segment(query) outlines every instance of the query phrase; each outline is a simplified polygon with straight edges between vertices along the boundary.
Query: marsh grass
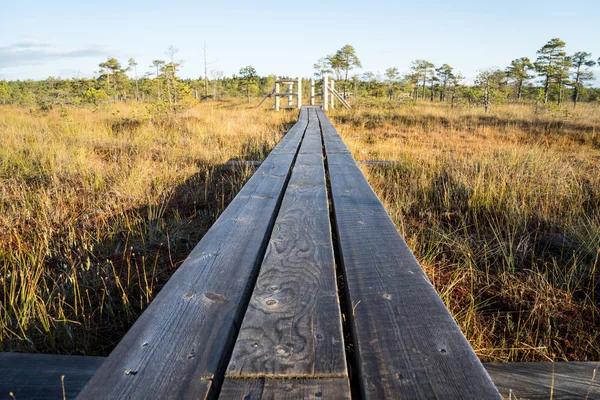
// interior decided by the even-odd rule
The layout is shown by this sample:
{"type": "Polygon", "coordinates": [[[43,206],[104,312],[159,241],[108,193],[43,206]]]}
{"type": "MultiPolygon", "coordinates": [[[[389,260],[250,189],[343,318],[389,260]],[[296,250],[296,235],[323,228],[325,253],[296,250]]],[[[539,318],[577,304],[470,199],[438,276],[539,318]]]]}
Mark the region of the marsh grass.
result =
{"type": "Polygon", "coordinates": [[[478,355],[483,361],[600,360],[600,168],[600,105],[583,105],[575,111],[561,109],[541,110],[533,105],[500,105],[488,113],[472,108],[453,108],[437,104],[400,105],[386,108],[363,107],[359,105],[353,111],[334,111],[331,118],[357,160],[395,160],[400,162],[389,166],[361,166],[364,172],[478,355]]]}
{"type": "MultiPolygon", "coordinates": [[[[45,112],[13,107],[0,108],[0,351],[16,351],[107,355],[253,173],[253,169],[221,167],[228,159],[262,160],[294,121],[297,114],[248,109],[244,103],[216,102],[203,104],[165,120],[143,106],[129,105],[97,110],[63,108],[45,112]]],[[[600,265],[600,106],[582,104],[575,110],[518,105],[497,106],[488,114],[479,109],[431,104],[357,104],[354,110],[330,112],[330,117],[358,160],[397,160],[399,164],[361,167],[475,350],[483,361],[600,360],[600,265]]]]}
{"type": "Polygon", "coordinates": [[[221,165],[231,159],[263,159],[297,116],[293,113],[279,113],[250,109],[240,104],[215,102],[200,105],[167,120],[155,118],[145,106],[128,105],[101,110],[68,108],[42,113],[24,108],[0,107],[0,284],[0,350],[105,355],[112,349],[252,174],[249,168],[227,169],[221,165]]]}

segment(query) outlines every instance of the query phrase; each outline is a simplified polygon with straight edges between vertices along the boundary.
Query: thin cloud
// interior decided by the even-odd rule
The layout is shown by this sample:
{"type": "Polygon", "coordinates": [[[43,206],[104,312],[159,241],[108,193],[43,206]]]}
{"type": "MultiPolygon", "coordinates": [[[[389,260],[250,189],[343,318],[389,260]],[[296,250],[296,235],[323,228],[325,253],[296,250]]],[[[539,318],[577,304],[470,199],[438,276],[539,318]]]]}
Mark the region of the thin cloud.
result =
{"type": "Polygon", "coordinates": [[[16,49],[21,49],[42,48],[50,48],[52,44],[45,42],[44,42],[37,40],[32,39],[30,40],[23,40],[19,42],[12,44],[11,46],[16,49]]]}
{"type": "Polygon", "coordinates": [[[5,68],[43,64],[50,61],[61,59],[95,57],[103,57],[108,53],[107,49],[102,47],[91,46],[73,50],[62,50],[48,43],[34,40],[24,40],[7,46],[0,46],[0,69],[5,68]]]}

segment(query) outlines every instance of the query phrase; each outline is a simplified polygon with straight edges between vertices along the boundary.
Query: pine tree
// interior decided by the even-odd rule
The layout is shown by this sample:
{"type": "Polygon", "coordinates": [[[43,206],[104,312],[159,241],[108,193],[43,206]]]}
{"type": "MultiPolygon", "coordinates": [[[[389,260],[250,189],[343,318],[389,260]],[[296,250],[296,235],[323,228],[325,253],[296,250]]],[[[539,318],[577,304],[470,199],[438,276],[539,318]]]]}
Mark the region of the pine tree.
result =
{"type": "Polygon", "coordinates": [[[453,108],[455,102],[459,96],[459,92],[462,84],[463,79],[464,81],[464,77],[460,72],[457,74],[452,74],[449,79],[448,81],[448,85],[450,88],[451,103],[451,107],[453,108]]]}
{"type": "Polygon", "coordinates": [[[137,67],[138,63],[136,62],[134,58],[130,58],[128,61],[129,68],[134,70],[134,77],[135,81],[136,89],[135,95],[136,101],[139,101],[139,85],[137,71],[137,67]]]}
{"type": "Polygon", "coordinates": [[[124,90],[123,85],[126,80],[125,71],[118,60],[113,57],[108,57],[106,61],[99,64],[101,74],[100,79],[104,79],[106,82],[105,91],[114,98],[114,103],[118,102],[120,92],[124,90]]]}
{"type": "Polygon", "coordinates": [[[586,82],[594,79],[594,75],[590,68],[596,65],[595,61],[591,59],[592,55],[586,52],[577,52],[568,58],[571,63],[573,81],[572,82],[573,89],[572,99],[574,108],[576,107],[581,91],[584,87],[586,82]]]}
{"type": "Polygon", "coordinates": [[[486,112],[488,112],[489,107],[493,101],[498,100],[502,97],[501,89],[505,86],[506,80],[506,74],[502,71],[496,68],[487,68],[489,69],[480,70],[475,80],[475,84],[481,89],[481,101],[484,106],[486,112]]]}
{"type": "Polygon", "coordinates": [[[444,101],[445,97],[446,91],[449,81],[453,76],[452,72],[453,68],[447,64],[443,64],[442,66],[436,69],[437,78],[440,83],[440,94],[439,98],[440,102],[444,101]]]}
{"type": "MultiPolygon", "coordinates": [[[[434,71],[434,64],[428,61],[424,60],[416,60],[412,62],[411,68],[414,72],[414,77],[417,81],[417,82],[421,81],[422,91],[422,97],[424,100],[425,96],[426,84],[430,77],[434,71]]],[[[415,100],[418,100],[418,88],[415,92],[416,96],[415,100]]]]}
{"type": "Polygon", "coordinates": [[[392,100],[394,91],[394,85],[396,82],[399,76],[399,72],[397,68],[395,67],[391,67],[386,70],[385,75],[387,79],[388,85],[388,97],[391,101],[392,100]]]}
{"type": "Polygon", "coordinates": [[[515,90],[515,97],[517,101],[520,101],[522,97],[522,90],[527,81],[533,77],[528,73],[535,68],[528,57],[522,57],[512,61],[510,66],[506,68],[505,72],[509,80],[513,83],[515,90]]]}
{"type": "Polygon", "coordinates": [[[251,100],[250,93],[251,87],[255,84],[258,77],[255,69],[250,65],[241,68],[239,72],[242,83],[246,90],[246,93],[249,104],[251,100]]]}
{"type": "Polygon", "coordinates": [[[322,78],[326,75],[332,73],[331,64],[327,57],[321,57],[313,66],[314,70],[315,68],[314,76],[318,78],[322,78]]]}
{"type": "Polygon", "coordinates": [[[362,68],[362,65],[356,54],[354,47],[350,45],[345,45],[334,54],[326,57],[330,67],[336,73],[336,77],[338,81],[344,78],[344,98],[347,98],[347,90],[349,75],[349,71],[355,68],[362,68]]]}
{"type": "Polygon", "coordinates": [[[544,78],[543,88],[544,96],[544,103],[548,102],[550,88],[552,83],[555,82],[563,67],[561,66],[566,56],[565,48],[566,43],[558,38],[553,38],[537,51],[538,56],[534,65],[538,75],[544,78]]]}
{"type": "Polygon", "coordinates": [[[155,78],[157,90],[157,99],[161,99],[162,98],[161,83],[159,79],[160,73],[162,71],[164,64],[165,66],[165,61],[161,60],[153,60],[151,67],[155,68],[156,71],[155,78]]]}

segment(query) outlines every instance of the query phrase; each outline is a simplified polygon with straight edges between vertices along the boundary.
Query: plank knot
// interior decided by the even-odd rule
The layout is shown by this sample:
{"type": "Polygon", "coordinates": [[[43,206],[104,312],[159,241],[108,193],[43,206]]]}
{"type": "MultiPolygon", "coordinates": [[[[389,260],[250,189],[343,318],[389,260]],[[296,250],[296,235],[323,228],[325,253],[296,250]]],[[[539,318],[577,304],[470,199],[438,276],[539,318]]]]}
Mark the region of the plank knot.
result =
{"type": "Polygon", "coordinates": [[[212,292],[204,292],[204,297],[213,302],[221,304],[227,302],[228,300],[225,296],[212,292]]]}

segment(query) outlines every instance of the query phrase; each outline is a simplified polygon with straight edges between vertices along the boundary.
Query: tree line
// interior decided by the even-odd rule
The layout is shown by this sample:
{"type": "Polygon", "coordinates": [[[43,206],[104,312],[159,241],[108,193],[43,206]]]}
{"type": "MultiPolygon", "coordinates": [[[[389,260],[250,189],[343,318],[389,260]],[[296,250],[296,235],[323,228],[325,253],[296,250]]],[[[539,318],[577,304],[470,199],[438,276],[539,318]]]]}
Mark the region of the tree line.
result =
{"type": "MultiPolygon", "coordinates": [[[[396,66],[387,68],[383,74],[370,72],[352,73],[363,66],[353,46],[347,45],[333,53],[319,59],[314,65],[314,74],[317,79],[327,75],[337,80],[337,85],[345,97],[395,99],[405,101],[431,101],[448,102],[453,106],[458,103],[482,105],[487,110],[492,103],[535,101],[541,103],[555,102],[559,105],[569,99],[575,107],[579,101],[600,101],[600,89],[589,87],[594,78],[592,69],[600,60],[593,59],[592,53],[581,51],[568,55],[565,50],[566,42],[554,37],[538,50],[535,60],[525,57],[516,58],[504,69],[494,67],[480,70],[472,83],[467,84],[463,75],[448,64],[437,66],[427,60],[419,59],[412,62],[408,73],[401,74],[396,66]]],[[[165,58],[153,60],[145,73],[139,74],[140,67],[134,58],[129,59],[125,65],[112,56],[100,63],[95,78],[60,79],[51,77],[44,80],[0,81],[0,104],[38,105],[42,108],[50,108],[54,105],[85,104],[98,105],[132,101],[157,104],[166,108],[177,109],[198,100],[237,97],[244,97],[250,102],[253,96],[264,95],[272,89],[275,77],[259,75],[251,65],[241,67],[238,74],[227,77],[219,70],[205,70],[204,75],[196,79],[182,79],[179,74],[183,60],[177,59],[178,49],[171,45],[164,53],[165,58]]],[[[308,84],[302,86],[308,92],[308,84]]]]}
{"type": "Polygon", "coordinates": [[[0,104],[10,104],[26,106],[38,105],[44,110],[56,105],[99,105],[134,101],[142,103],[161,104],[172,108],[182,107],[194,100],[223,98],[244,96],[250,98],[263,92],[274,85],[274,77],[260,77],[252,66],[241,67],[238,75],[227,77],[219,70],[206,71],[205,76],[194,79],[184,79],[179,76],[180,68],[184,61],[177,58],[179,49],[171,45],[165,51],[165,58],[153,60],[144,74],[138,74],[140,67],[135,58],[130,58],[125,65],[112,56],[98,64],[99,69],[93,78],[77,78],[63,79],[52,77],[38,81],[30,80],[0,81],[0,104]]]}
{"type": "Polygon", "coordinates": [[[411,62],[410,72],[401,75],[397,67],[389,67],[383,75],[367,72],[349,78],[349,71],[362,66],[353,47],[346,45],[333,54],[320,58],[314,65],[314,75],[319,78],[325,75],[333,75],[343,87],[345,96],[347,97],[349,88],[353,88],[355,97],[359,94],[378,97],[387,96],[390,100],[396,97],[410,97],[414,100],[449,101],[452,105],[459,100],[480,104],[487,110],[492,103],[531,101],[538,101],[546,104],[553,100],[560,106],[568,96],[575,107],[580,100],[595,101],[600,99],[600,89],[589,87],[594,78],[593,67],[600,64],[600,57],[596,61],[590,52],[580,51],[570,55],[565,51],[566,43],[558,38],[553,38],[538,50],[535,62],[527,57],[521,57],[514,60],[503,70],[497,67],[481,69],[471,85],[465,84],[465,77],[448,64],[443,64],[437,68],[432,62],[422,59],[411,62]]]}

